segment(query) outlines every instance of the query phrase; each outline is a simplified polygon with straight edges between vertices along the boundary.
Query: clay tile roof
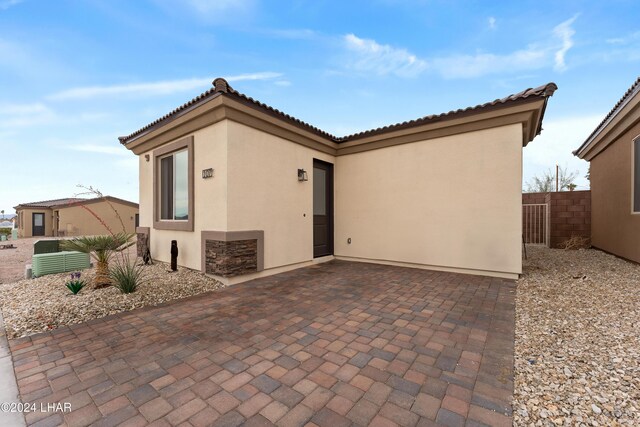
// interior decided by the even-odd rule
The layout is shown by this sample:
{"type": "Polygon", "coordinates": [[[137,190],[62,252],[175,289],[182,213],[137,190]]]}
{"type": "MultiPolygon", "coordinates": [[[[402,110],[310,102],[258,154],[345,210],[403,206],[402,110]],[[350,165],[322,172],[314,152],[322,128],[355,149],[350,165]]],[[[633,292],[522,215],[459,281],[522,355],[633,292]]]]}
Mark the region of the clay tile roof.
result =
{"type": "Polygon", "coordinates": [[[556,83],[549,83],[535,88],[530,88],[515,94],[486,103],[467,108],[449,111],[450,112],[434,115],[428,115],[421,118],[390,125],[357,133],[340,138],[344,141],[360,138],[392,130],[396,130],[400,129],[456,117],[478,112],[479,110],[488,109],[492,107],[499,107],[505,104],[533,97],[551,97],[557,88],[556,83]]]}
{"type": "Polygon", "coordinates": [[[626,103],[626,102],[636,90],[640,88],[640,76],[636,80],[609,112],[601,122],[586,139],[579,148],[573,151],[573,154],[577,156],[578,154],[609,122],[612,118],[613,119],[626,103]]]}
{"type": "Polygon", "coordinates": [[[34,202],[26,203],[22,203],[15,207],[15,209],[22,208],[49,208],[57,206],[66,205],[80,201],[87,200],[79,198],[64,198],[60,199],[56,199],[34,202]]]}
{"type": "MultiPolygon", "coordinates": [[[[88,199],[86,198],[69,198],[55,199],[36,202],[22,203],[14,207],[14,209],[35,208],[43,208],[66,207],[74,205],[79,205],[98,201],[103,199],[102,197],[88,199]]],[[[109,200],[137,206],[137,204],[132,202],[110,196],[105,196],[103,197],[109,200]]]]}
{"type": "Polygon", "coordinates": [[[365,131],[342,137],[335,136],[270,106],[260,102],[237,91],[231,87],[225,79],[217,78],[212,82],[213,87],[167,114],[152,122],[127,136],[119,137],[121,143],[126,144],[133,138],[152,130],[160,127],[183,114],[219,96],[228,96],[247,105],[260,110],[265,113],[286,121],[311,132],[339,143],[393,130],[444,120],[475,113],[487,109],[499,108],[503,105],[532,98],[545,98],[551,96],[558,89],[554,82],[534,88],[530,88],[518,93],[486,103],[437,115],[430,115],[417,119],[403,122],[365,131]]]}

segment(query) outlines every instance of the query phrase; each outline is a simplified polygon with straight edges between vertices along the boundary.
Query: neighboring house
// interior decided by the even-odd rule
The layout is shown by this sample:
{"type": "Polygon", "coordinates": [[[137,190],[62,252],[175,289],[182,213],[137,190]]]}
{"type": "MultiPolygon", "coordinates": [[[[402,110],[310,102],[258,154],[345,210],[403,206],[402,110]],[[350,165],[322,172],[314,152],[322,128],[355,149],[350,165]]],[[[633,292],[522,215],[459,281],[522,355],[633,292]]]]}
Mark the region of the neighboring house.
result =
{"type": "Polygon", "coordinates": [[[217,78],[213,88],[161,118],[119,141],[139,156],[141,217],[138,242],[148,236],[152,257],[168,262],[172,240],[177,240],[179,265],[201,270],[230,284],[334,258],[514,278],[521,272],[522,219],[521,214],[522,148],[539,133],[548,97],[558,88],[552,83],[471,108],[423,118],[338,138],[233,90],[224,79],[217,78]]]}
{"type": "Polygon", "coordinates": [[[592,204],[591,233],[592,246],[627,259],[640,262],[640,77],[635,82],[580,147],[573,154],[590,162],[590,180],[592,204]]]}
{"type": "Polygon", "coordinates": [[[108,233],[101,220],[114,232],[122,232],[122,225],[111,207],[115,208],[124,223],[125,231],[131,233],[135,231],[138,215],[138,204],[109,196],[103,198],[86,199],[76,198],[68,198],[29,203],[23,203],[15,207],[17,215],[17,225],[19,237],[46,236],[44,237],[61,236],[99,235],[108,233]]]}

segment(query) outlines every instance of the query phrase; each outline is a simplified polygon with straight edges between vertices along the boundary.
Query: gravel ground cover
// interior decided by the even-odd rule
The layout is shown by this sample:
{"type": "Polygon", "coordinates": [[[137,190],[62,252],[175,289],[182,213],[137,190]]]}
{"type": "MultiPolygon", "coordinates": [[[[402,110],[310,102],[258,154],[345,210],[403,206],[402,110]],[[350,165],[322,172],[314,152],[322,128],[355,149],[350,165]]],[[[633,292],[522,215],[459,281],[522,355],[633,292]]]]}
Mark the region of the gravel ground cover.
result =
{"type": "Polygon", "coordinates": [[[0,249],[0,284],[14,282],[24,278],[26,264],[31,264],[31,257],[33,254],[33,244],[39,240],[49,240],[55,238],[35,237],[30,238],[24,238],[2,242],[8,244],[13,244],[16,249],[0,249]]]}
{"type": "Polygon", "coordinates": [[[528,246],[529,260],[524,262],[524,274],[517,283],[516,314],[514,426],[590,425],[597,426],[640,425],[640,266],[593,249],[567,251],[528,246]]]}
{"type": "MultiPolygon", "coordinates": [[[[221,288],[221,283],[198,272],[181,267],[177,272],[170,272],[168,264],[157,262],[153,265],[143,266],[145,280],[135,293],[123,294],[114,287],[94,289],[90,286],[82,290],[78,295],[74,295],[65,287],[65,283],[70,277],[69,273],[49,275],[30,280],[20,280],[16,282],[0,284],[0,306],[9,338],[15,338],[56,328],[60,326],[77,323],[145,306],[151,306],[221,288]]],[[[94,274],[94,268],[82,271],[82,278],[90,284],[94,274]]]]}

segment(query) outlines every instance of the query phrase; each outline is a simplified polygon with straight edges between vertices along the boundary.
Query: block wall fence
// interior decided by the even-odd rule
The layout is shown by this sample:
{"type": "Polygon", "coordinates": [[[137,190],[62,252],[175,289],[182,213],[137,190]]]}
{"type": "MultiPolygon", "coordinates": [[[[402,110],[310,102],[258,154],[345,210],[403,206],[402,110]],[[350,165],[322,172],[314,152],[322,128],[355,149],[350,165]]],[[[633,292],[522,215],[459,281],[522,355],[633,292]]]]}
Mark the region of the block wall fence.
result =
{"type": "Polygon", "coordinates": [[[584,237],[590,239],[591,237],[591,193],[588,189],[587,191],[574,191],[539,193],[522,193],[522,204],[533,204],[544,203],[549,205],[550,231],[550,247],[555,248],[560,248],[564,242],[574,236],[584,237]]]}

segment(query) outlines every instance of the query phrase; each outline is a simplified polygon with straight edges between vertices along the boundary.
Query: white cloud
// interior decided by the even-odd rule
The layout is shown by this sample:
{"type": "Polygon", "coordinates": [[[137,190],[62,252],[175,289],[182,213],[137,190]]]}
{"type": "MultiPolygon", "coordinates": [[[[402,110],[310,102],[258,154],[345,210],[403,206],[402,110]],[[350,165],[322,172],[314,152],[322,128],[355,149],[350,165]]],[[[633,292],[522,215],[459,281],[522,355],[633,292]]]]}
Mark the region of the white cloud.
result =
{"type": "Polygon", "coordinates": [[[235,27],[243,25],[243,22],[251,19],[257,9],[258,4],[258,0],[185,0],[181,2],[177,2],[174,0],[152,0],[159,6],[169,15],[173,17],[178,14],[187,14],[190,18],[211,25],[231,25],[235,27]]]}
{"type": "Polygon", "coordinates": [[[607,39],[606,41],[608,44],[619,45],[626,45],[637,41],[640,40],[640,31],[635,32],[622,37],[614,38],[607,39]]]}
{"type": "Polygon", "coordinates": [[[344,47],[353,54],[348,66],[358,71],[369,72],[373,72],[379,75],[395,74],[401,77],[414,77],[426,70],[428,65],[426,61],[419,58],[405,49],[377,43],[375,40],[367,39],[362,39],[352,34],[348,34],[343,37],[344,47]]]}
{"type": "Polygon", "coordinates": [[[531,142],[527,146],[523,151],[523,187],[534,176],[539,175],[550,168],[554,168],[556,163],[567,168],[568,172],[578,171],[578,177],[576,181],[579,190],[588,188],[589,183],[585,176],[588,169],[588,162],[581,160],[573,155],[572,151],[578,148],[603,118],[605,114],[593,114],[581,116],[572,116],[543,121],[543,132],[531,142]]]}
{"type": "Polygon", "coordinates": [[[48,111],[48,107],[41,103],[33,103],[31,104],[0,104],[0,115],[22,115],[29,114],[42,113],[48,111]]]}
{"type": "Polygon", "coordinates": [[[574,46],[573,38],[575,31],[571,26],[575,21],[579,15],[576,15],[556,26],[553,30],[554,36],[560,39],[562,44],[561,48],[555,52],[555,60],[554,69],[557,71],[564,71],[567,67],[565,61],[566,53],[574,46]]]}
{"type": "MultiPolygon", "coordinates": [[[[210,86],[214,78],[192,78],[187,79],[142,83],[136,83],[117,85],[79,87],[66,90],[47,96],[47,99],[53,100],[86,99],[104,96],[136,95],[139,96],[163,95],[199,89],[210,86]]],[[[247,80],[264,80],[277,78],[282,76],[282,73],[268,72],[245,74],[225,77],[227,81],[231,82],[247,80]]]]}
{"type": "Polygon", "coordinates": [[[8,130],[6,129],[20,128],[52,122],[55,118],[55,113],[45,105],[41,103],[33,103],[31,104],[0,104],[0,129],[8,130]]]}
{"type": "Polygon", "coordinates": [[[489,29],[494,30],[497,28],[496,18],[492,16],[488,18],[488,25],[489,29]]]}
{"type": "MultiPolygon", "coordinates": [[[[578,14],[554,27],[547,37],[522,49],[504,53],[496,53],[479,51],[472,54],[458,53],[432,58],[420,58],[405,49],[382,44],[370,39],[362,39],[351,33],[343,37],[343,44],[351,55],[347,62],[347,67],[358,71],[373,72],[379,75],[395,74],[402,77],[414,77],[429,69],[436,72],[449,79],[464,78],[473,78],[491,74],[502,74],[553,67],[554,71],[563,72],[567,67],[565,56],[574,44],[573,38],[575,31],[572,26],[578,16],[578,14]]],[[[496,28],[496,19],[492,16],[488,20],[489,28],[496,28]]]]}
{"type": "Polygon", "coordinates": [[[518,71],[536,69],[544,67],[546,64],[545,58],[549,55],[544,51],[546,50],[533,46],[523,50],[519,50],[509,54],[501,55],[489,53],[478,53],[474,55],[454,55],[446,57],[436,58],[431,61],[433,65],[434,69],[438,70],[444,78],[471,78],[491,74],[503,73],[507,70],[512,71],[518,71]]]}
{"type": "Polygon", "coordinates": [[[283,73],[269,72],[261,72],[259,73],[250,73],[223,77],[229,82],[241,81],[254,80],[268,80],[278,78],[283,76],[283,73]]]}
{"type": "Polygon", "coordinates": [[[4,0],[0,1],[0,10],[5,10],[22,2],[24,0],[4,0]]]}
{"type": "MultiPolygon", "coordinates": [[[[131,154],[127,149],[123,147],[118,145],[114,141],[111,145],[87,144],[69,145],[65,147],[71,150],[86,152],[95,153],[116,155],[125,156],[130,156],[131,154]]],[[[115,138],[112,139],[115,141],[115,138]]]]}
{"type": "Polygon", "coordinates": [[[296,39],[301,40],[312,39],[318,36],[318,34],[316,31],[309,29],[269,29],[262,32],[268,35],[277,38],[292,39],[296,39]]]}
{"type": "Polygon", "coordinates": [[[232,10],[245,10],[250,8],[256,3],[252,0],[186,0],[184,3],[196,11],[197,13],[202,14],[215,16],[223,12],[226,12],[232,10]]]}

